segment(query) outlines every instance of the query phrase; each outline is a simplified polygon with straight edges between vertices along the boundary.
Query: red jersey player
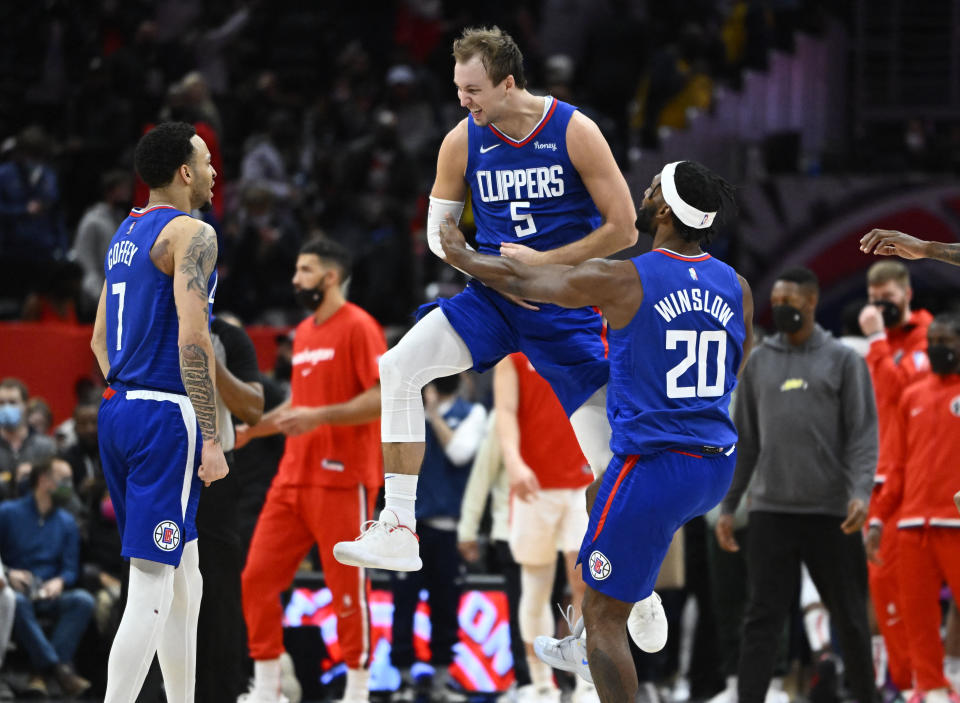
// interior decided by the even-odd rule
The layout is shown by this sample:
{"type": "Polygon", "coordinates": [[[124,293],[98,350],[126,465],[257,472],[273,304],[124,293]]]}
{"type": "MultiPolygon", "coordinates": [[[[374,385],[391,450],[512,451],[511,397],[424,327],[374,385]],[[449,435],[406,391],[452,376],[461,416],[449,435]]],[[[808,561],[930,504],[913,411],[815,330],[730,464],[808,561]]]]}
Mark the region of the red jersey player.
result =
{"type": "Polygon", "coordinates": [[[370,517],[382,478],[379,429],[380,396],[378,362],[386,347],[382,329],[368,313],[344,299],[341,288],[349,273],[348,255],[340,246],[325,240],[312,240],[301,248],[293,281],[300,302],[315,312],[297,327],[294,343],[290,399],[269,413],[253,428],[238,428],[237,447],[251,438],[281,432],[287,435],[286,449],[254,531],[242,584],[250,653],[255,662],[255,679],[246,701],[272,703],[285,700],[280,693],[280,658],[283,652],[281,593],[288,588],[301,561],[315,542],[318,546],[324,575],[337,609],[338,639],[348,670],[344,701],[368,701],[369,620],[368,585],[363,569],[342,565],[332,557],[333,544],[353,537],[370,517]]]}

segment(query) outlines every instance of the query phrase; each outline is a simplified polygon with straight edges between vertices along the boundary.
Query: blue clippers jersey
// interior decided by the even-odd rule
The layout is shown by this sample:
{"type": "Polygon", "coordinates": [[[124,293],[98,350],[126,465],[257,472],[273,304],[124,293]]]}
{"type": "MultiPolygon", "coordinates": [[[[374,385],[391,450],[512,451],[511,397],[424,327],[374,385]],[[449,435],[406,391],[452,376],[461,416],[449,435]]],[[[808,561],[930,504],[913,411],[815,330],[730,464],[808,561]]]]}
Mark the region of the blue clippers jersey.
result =
{"type": "MultiPolygon", "coordinates": [[[[150,257],[150,250],[161,231],[172,219],[188,214],[169,206],[159,206],[144,210],[134,209],[121,225],[112,239],[105,258],[107,348],[110,366],[107,382],[182,394],[186,392],[180,374],[178,337],[179,325],[173,294],[173,278],[160,271],[150,257]]],[[[215,270],[208,282],[209,299],[212,304],[217,275],[215,270]]]]}
{"type": "Polygon", "coordinates": [[[688,258],[660,248],[632,259],[643,285],[643,303],[627,327],[609,331],[610,353],[610,377],[608,389],[608,411],[612,427],[611,449],[618,455],[650,454],[667,448],[726,447],[736,443],[737,433],[728,410],[742,357],[745,334],[742,304],[742,289],[734,269],[707,254],[688,258]]]}
{"type": "Polygon", "coordinates": [[[468,117],[468,159],[465,176],[472,193],[472,205],[477,231],[478,248],[483,253],[499,255],[499,245],[504,242],[517,242],[540,251],[554,249],[582,238],[602,224],[602,219],[567,153],[566,129],[575,107],[553,98],[545,116],[528,137],[518,142],[498,131],[494,126],[480,127],[468,117]]]}

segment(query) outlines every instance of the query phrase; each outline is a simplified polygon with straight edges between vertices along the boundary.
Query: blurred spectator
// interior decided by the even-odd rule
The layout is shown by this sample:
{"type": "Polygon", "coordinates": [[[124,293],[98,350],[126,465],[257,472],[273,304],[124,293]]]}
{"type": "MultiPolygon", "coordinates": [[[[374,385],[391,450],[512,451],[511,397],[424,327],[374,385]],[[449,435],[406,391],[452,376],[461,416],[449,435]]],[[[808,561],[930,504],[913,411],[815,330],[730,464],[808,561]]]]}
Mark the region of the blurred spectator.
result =
{"type": "Polygon", "coordinates": [[[89,207],[81,218],[72,250],[73,257],[83,270],[83,290],[85,303],[88,308],[97,306],[104,282],[104,261],[109,243],[120,224],[127,215],[132,203],[132,193],[133,183],[131,175],[125,171],[116,169],[106,172],[101,180],[101,200],[89,207]]]}
{"type": "Polygon", "coordinates": [[[0,489],[6,497],[16,494],[17,466],[48,460],[54,456],[56,449],[53,439],[34,432],[27,423],[27,403],[29,397],[27,387],[17,378],[5,378],[0,383],[0,489]]]}
{"type": "Polygon", "coordinates": [[[401,671],[404,700],[413,700],[414,686],[410,670],[414,663],[414,618],[421,590],[428,589],[431,627],[431,664],[435,669],[429,698],[436,702],[467,701],[466,697],[449,689],[453,649],[458,640],[457,616],[461,592],[461,562],[457,547],[457,523],[470,467],[483,437],[486,413],[482,405],[468,402],[460,394],[460,374],[434,380],[424,388],[424,403],[427,422],[425,451],[421,474],[424,478],[417,486],[416,516],[423,568],[415,572],[391,572],[394,600],[394,612],[391,663],[401,671]]]}
{"type": "Polygon", "coordinates": [[[654,53],[649,70],[640,85],[638,96],[640,111],[636,119],[639,125],[644,146],[656,146],[659,142],[659,128],[664,127],[679,129],[687,126],[688,112],[692,108],[704,111],[711,107],[713,89],[712,74],[714,69],[709,60],[712,48],[700,25],[689,21],[683,28],[677,42],[662,46],[654,53]]]}
{"type": "MultiPolygon", "coordinates": [[[[553,682],[551,668],[534,655],[533,640],[538,635],[552,635],[556,629],[552,603],[558,551],[562,554],[570,593],[570,607],[566,613],[570,626],[580,618],[585,585],[577,565],[578,552],[589,522],[584,491],[593,478],[567,417],[549,384],[536,372],[527,357],[517,352],[499,362],[494,371],[494,405],[497,417],[496,430],[511,488],[510,551],[520,567],[521,593],[519,612],[521,635],[525,645],[527,665],[532,681],[530,689],[518,691],[523,696],[542,701],[559,699],[559,691],[553,682]]],[[[594,687],[577,677],[575,700],[580,703],[598,700],[594,687]]]]}
{"type": "Polygon", "coordinates": [[[482,441],[477,451],[464,492],[457,532],[458,549],[468,567],[477,568],[482,565],[479,533],[489,495],[490,501],[490,534],[485,536],[493,548],[496,557],[493,571],[503,575],[508,603],[511,645],[516,689],[528,687],[531,682],[524,645],[520,632],[518,609],[521,593],[519,565],[513,559],[508,545],[509,533],[510,494],[509,479],[503,463],[499,440],[495,428],[495,410],[489,413],[482,441]]]}
{"type": "Polygon", "coordinates": [[[297,199],[297,192],[290,176],[290,164],[297,147],[297,125],[292,115],[284,111],[278,111],[269,116],[266,132],[248,138],[244,146],[244,154],[241,167],[241,181],[244,188],[254,186],[267,190],[273,194],[277,202],[286,205],[294,204],[297,199]]]}
{"type": "Polygon", "coordinates": [[[31,494],[0,504],[0,552],[4,557],[11,585],[16,591],[15,639],[27,652],[34,671],[27,688],[36,694],[47,695],[46,676],[53,676],[66,696],[78,696],[90,687],[90,683],[74,673],[71,662],[93,612],[94,598],[86,591],[69,588],[77,582],[79,574],[79,532],[74,519],[60,506],[72,485],[69,467],[63,462],[47,461],[33,465],[30,474],[31,494]],[[53,632],[48,637],[37,618],[49,618],[54,621],[53,632]]]}
{"type": "Polygon", "coordinates": [[[83,502],[89,503],[98,499],[103,486],[103,474],[99,451],[97,429],[99,404],[81,402],[75,406],[73,414],[75,442],[61,452],[61,456],[70,464],[75,490],[83,502]]]}
{"type": "Polygon", "coordinates": [[[51,263],[43,277],[37,280],[33,289],[24,301],[22,319],[36,322],[74,325],[78,324],[78,311],[81,307],[83,270],[75,261],[58,261],[51,263]]]}
{"type": "Polygon", "coordinates": [[[13,159],[0,164],[0,249],[3,253],[0,275],[0,295],[20,297],[39,281],[46,278],[52,263],[65,255],[68,242],[60,211],[60,193],[57,175],[50,163],[53,147],[51,140],[41,126],[33,125],[21,131],[16,140],[13,159]]]}
{"type": "Polygon", "coordinates": [[[31,432],[45,436],[50,436],[53,423],[53,415],[49,405],[43,398],[35,396],[28,400],[26,411],[27,413],[27,422],[31,432]]]}
{"type": "Polygon", "coordinates": [[[384,105],[393,112],[396,117],[397,130],[400,147],[410,156],[419,161],[428,154],[432,161],[435,150],[435,142],[440,136],[433,107],[419,93],[417,75],[409,65],[397,64],[390,68],[386,76],[387,95],[384,105]]]}
{"type": "Polygon", "coordinates": [[[218,291],[218,303],[248,319],[255,319],[261,314],[273,313],[277,321],[286,321],[284,313],[296,307],[290,278],[301,242],[301,231],[289,208],[284,206],[270,189],[261,185],[251,184],[245,188],[241,198],[241,208],[225,229],[228,238],[225,255],[222,259],[231,284],[218,291]]]}
{"type": "Polygon", "coordinates": [[[196,71],[191,71],[182,77],[180,81],[170,86],[168,93],[167,102],[160,114],[161,121],[186,121],[190,123],[202,122],[210,126],[218,136],[222,135],[222,122],[219,111],[213,101],[207,83],[202,74],[196,71]]]}

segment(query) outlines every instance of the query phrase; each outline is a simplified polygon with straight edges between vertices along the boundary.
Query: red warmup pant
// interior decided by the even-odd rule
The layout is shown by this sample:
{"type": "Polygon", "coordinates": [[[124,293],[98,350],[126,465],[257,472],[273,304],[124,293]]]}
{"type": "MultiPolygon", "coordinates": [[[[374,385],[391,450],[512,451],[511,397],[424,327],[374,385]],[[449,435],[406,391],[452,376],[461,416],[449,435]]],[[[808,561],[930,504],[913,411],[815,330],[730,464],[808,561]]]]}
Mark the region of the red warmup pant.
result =
{"type": "Polygon", "coordinates": [[[941,610],[939,600],[941,586],[946,581],[956,600],[960,593],[960,530],[944,527],[900,529],[899,546],[902,614],[906,627],[916,687],[923,692],[950,686],[943,674],[944,650],[940,635],[941,610]]]}
{"type": "Polygon", "coordinates": [[[870,592],[878,628],[885,641],[888,657],[888,666],[892,682],[900,691],[907,691],[913,687],[909,646],[906,628],[903,618],[900,592],[899,555],[899,543],[900,531],[895,528],[895,522],[891,519],[889,528],[884,531],[878,556],[883,563],[879,565],[868,562],[870,592]]]}
{"type": "Polygon", "coordinates": [[[280,596],[291,584],[299,565],[313,544],[317,543],[326,583],[331,591],[337,614],[338,639],[345,663],[351,668],[367,667],[370,652],[369,585],[363,569],[340,564],[332,555],[335,543],[354,539],[374,508],[376,492],[358,485],[350,488],[315,486],[271,486],[256,526],[242,578],[243,611],[247,626],[250,656],[255,660],[277,659],[283,652],[282,611],[280,596]]]}

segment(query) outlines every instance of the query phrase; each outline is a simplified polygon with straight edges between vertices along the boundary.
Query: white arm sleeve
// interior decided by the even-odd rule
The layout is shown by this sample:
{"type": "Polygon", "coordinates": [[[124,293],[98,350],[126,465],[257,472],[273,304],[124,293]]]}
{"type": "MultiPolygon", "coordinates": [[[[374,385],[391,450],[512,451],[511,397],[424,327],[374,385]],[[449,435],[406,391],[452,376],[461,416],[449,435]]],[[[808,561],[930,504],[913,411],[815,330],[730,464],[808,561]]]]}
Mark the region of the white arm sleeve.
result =
{"type": "Polygon", "coordinates": [[[441,259],[445,258],[440,239],[440,225],[449,213],[458,224],[464,208],[464,201],[451,201],[430,196],[427,223],[427,240],[430,250],[441,259]]]}

